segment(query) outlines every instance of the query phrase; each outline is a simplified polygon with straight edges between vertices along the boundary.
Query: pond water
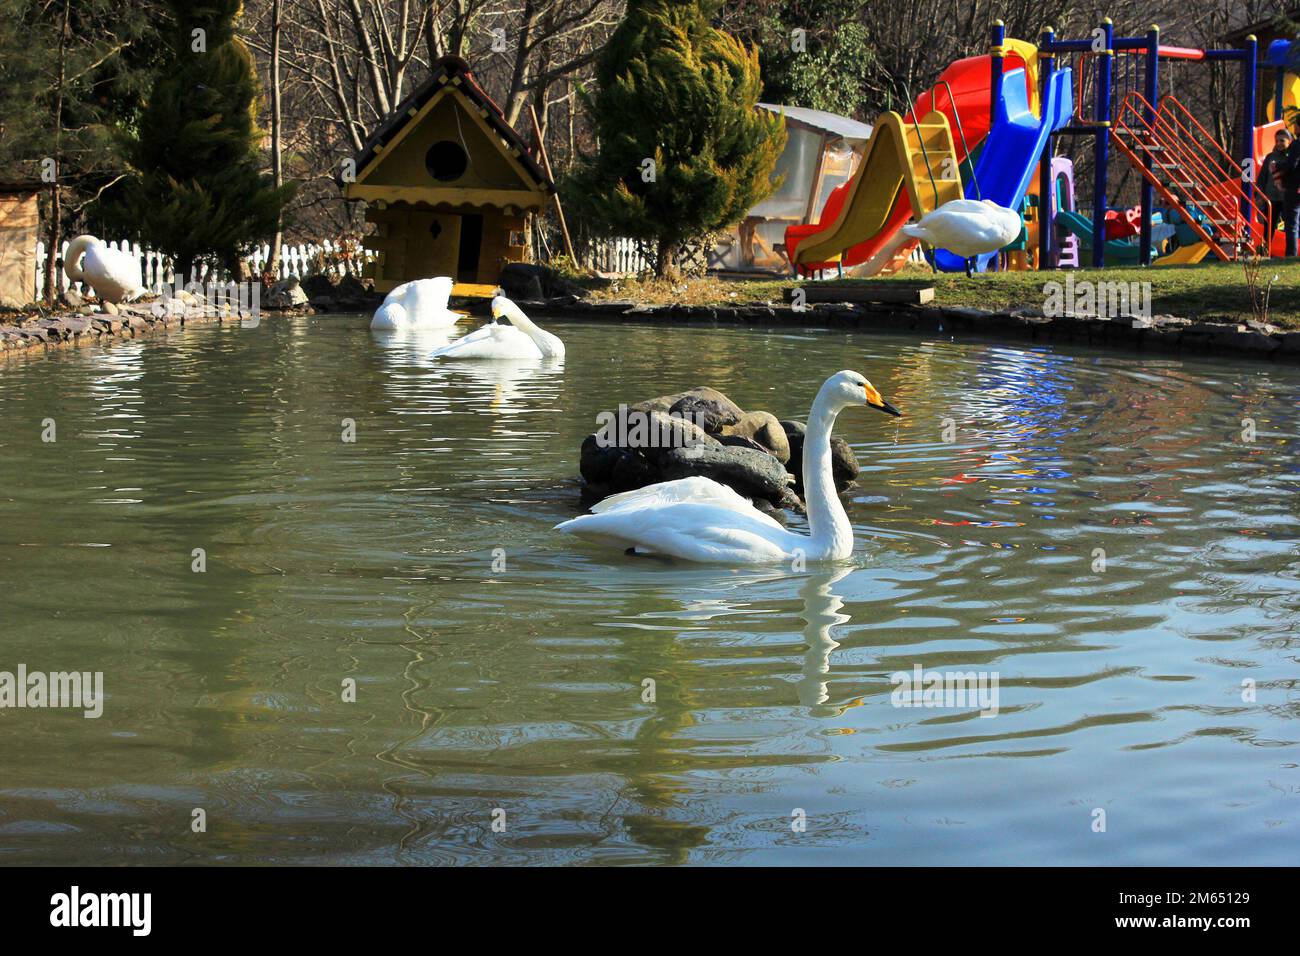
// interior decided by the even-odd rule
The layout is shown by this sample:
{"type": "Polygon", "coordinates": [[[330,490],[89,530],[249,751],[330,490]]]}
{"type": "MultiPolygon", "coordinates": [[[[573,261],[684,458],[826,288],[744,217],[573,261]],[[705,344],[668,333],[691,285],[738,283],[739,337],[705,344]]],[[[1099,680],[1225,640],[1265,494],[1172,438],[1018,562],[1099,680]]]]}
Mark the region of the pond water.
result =
{"type": "Polygon", "coordinates": [[[839,332],[621,326],[543,321],[568,344],[563,367],[428,362],[429,341],[372,338],[363,316],[263,320],[258,328],[201,327],[170,337],[0,364],[0,671],[102,671],[106,698],[98,720],[69,709],[0,709],[0,863],[425,863],[1294,864],[1300,844],[1300,638],[1296,635],[1300,368],[1237,361],[1202,361],[839,332]],[[580,510],[576,451],[601,410],[701,383],[720,387],[742,406],[802,418],[822,379],[846,366],[866,374],[906,417],[850,408],[837,423],[864,467],[846,503],[858,540],[851,562],[799,572],[664,564],[604,550],[550,530],[580,510]],[[999,680],[996,716],[972,706],[900,708],[891,674],[985,672],[999,680]]]}

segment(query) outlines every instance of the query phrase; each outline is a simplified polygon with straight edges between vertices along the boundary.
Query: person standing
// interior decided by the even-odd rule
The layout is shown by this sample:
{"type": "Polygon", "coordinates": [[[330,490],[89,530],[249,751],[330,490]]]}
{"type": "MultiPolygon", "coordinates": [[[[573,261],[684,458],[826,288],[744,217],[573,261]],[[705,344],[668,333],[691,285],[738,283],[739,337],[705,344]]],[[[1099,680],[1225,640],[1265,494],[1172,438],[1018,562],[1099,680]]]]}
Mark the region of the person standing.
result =
{"type": "MultiPolygon", "coordinates": [[[[1282,222],[1285,233],[1285,256],[1289,258],[1297,256],[1297,244],[1300,237],[1300,140],[1293,139],[1278,162],[1276,178],[1282,192],[1283,217],[1282,222]]],[[[1293,120],[1298,131],[1300,131],[1300,113],[1293,120]]]]}
{"type": "Polygon", "coordinates": [[[1284,129],[1276,132],[1274,149],[1262,160],[1259,180],[1266,197],[1270,204],[1270,217],[1267,234],[1270,244],[1283,217],[1285,198],[1285,191],[1281,181],[1283,171],[1282,166],[1288,148],[1292,142],[1292,135],[1284,129]]]}

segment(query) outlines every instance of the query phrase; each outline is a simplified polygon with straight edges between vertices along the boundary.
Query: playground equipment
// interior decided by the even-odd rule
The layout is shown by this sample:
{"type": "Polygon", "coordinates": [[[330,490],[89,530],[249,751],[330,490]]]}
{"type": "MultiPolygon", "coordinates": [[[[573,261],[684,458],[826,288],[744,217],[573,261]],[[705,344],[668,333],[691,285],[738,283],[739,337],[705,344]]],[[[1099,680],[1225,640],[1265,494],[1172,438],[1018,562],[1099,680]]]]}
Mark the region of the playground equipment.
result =
{"type": "MultiPolygon", "coordinates": [[[[1085,79],[1091,70],[1093,104],[1090,117],[1082,110],[1060,134],[1093,136],[1095,172],[1090,264],[1100,268],[1106,259],[1106,220],[1110,148],[1112,144],[1143,178],[1138,263],[1149,266],[1153,258],[1152,226],[1157,194],[1177,212],[1211,253],[1225,261],[1267,247],[1268,202],[1254,186],[1257,41],[1250,36],[1242,49],[1202,50],[1161,45],[1159,28],[1154,26],[1142,37],[1116,36],[1113,23],[1107,18],[1088,40],[1059,40],[1049,27],[1038,42],[1044,80],[1049,79],[1059,57],[1076,56],[1076,73],[1085,79]],[[1159,96],[1160,64],[1171,61],[1235,61],[1243,64],[1242,155],[1235,161],[1173,95],[1159,96]],[[1131,56],[1133,73],[1142,70],[1141,90],[1131,88],[1117,105],[1114,98],[1115,60],[1118,55],[1131,56]]],[[[1040,264],[1052,263],[1054,230],[1048,221],[1040,231],[1040,264]]],[[[1043,155],[1051,155],[1052,141],[1049,135],[1043,155]]],[[[1044,189],[1049,172],[1041,171],[1044,189]]]]}
{"type": "Polygon", "coordinates": [[[919,122],[908,122],[892,110],[880,117],[868,142],[858,173],[846,184],[847,190],[830,224],[805,240],[800,252],[805,261],[818,261],[838,256],[853,240],[847,237],[878,234],[885,226],[886,219],[904,192],[909,200],[911,214],[920,218],[946,202],[963,197],[956,148],[947,116],[933,110],[919,122]],[[871,176],[862,174],[869,169],[871,176]]]}
{"type": "MultiPolygon", "coordinates": [[[[901,228],[913,214],[911,195],[906,197],[901,169],[893,168],[888,151],[872,151],[867,151],[852,178],[830,194],[818,223],[790,227],[785,231],[786,255],[798,271],[805,273],[835,265],[850,266],[865,264],[862,271],[872,275],[899,268],[915,245],[899,235],[901,228]],[[846,217],[875,229],[853,233],[842,225],[846,217]],[[883,189],[859,189],[856,183],[884,179],[883,189]],[[862,211],[844,207],[864,203],[862,211]],[[812,246],[813,236],[824,238],[812,246]]],[[[1023,68],[1022,80],[1032,110],[1038,108],[1036,47],[1024,41],[1008,40],[997,55],[976,56],[956,61],[945,70],[934,87],[918,96],[902,122],[910,125],[934,112],[942,113],[955,133],[951,159],[969,169],[970,146],[986,138],[993,120],[992,72],[1023,68]]],[[[926,170],[924,180],[943,171],[937,165],[926,170]]]]}
{"type": "MultiPolygon", "coordinates": [[[[1048,268],[1076,264],[1081,251],[1093,267],[1117,261],[1149,265],[1165,250],[1160,264],[1197,261],[1209,255],[1225,261],[1268,249],[1278,238],[1268,234],[1269,203],[1255,183],[1266,132],[1281,124],[1255,127],[1257,40],[1249,36],[1241,49],[1194,49],[1162,45],[1158,26],[1137,37],[1118,36],[1108,18],[1086,39],[1059,39],[1049,26],[1036,45],[1007,38],[1000,20],[992,27],[990,54],[954,62],[903,118],[891,113],[891,130],[911,127],[911,151],[868,148],[852,178],[830,194],[818,223],[786,229],[786,255],[798,272],[861,264],[861,274],[884,274],[901,267],[916,245],[899,231],[904,223],[934,207],[920,196],[928,180],[935,200],[942,163],[958,162],[965,184],[948,183],[966,198],[985,198],[1024,214],[1025,231],[1006,251],[1009,266],[1048,268]],[[1240,62],[1243,76],[1240,156],[1232,157],[1172,93],[1161,96],[1161,80],[1170,88],[1173,72],[1162,63],[1240,62]],[[1091,220],[1061,201],[1061,170],[1054,155],[1054,136],[1093,136],[1094,182],[1091,220]],[[1116,218],[1107,215],[1111,148],[1142,178],[1135,240],[1107,235],[1116,218]],[[940,113],[946,120],[953,142],[918,149],[925,125],[940,113]],[[1162,243],[1176,234],[1180,242],[1163,251],[1162,243]],[[1157,198],[1168,208],[1158,213],[1157,198]]],[[[1300,82],[1291,71],[1300,64],[1300,51],[1285,40],[1269,46],[1267,63],[1278,71],[1269,115],[1300,105],[1300,82]]],[[[965,270],[967,261],[946,250],[931,252],[936,269],[965,270]]],[[[976,269],[997,268],[998,252],[977,256],[976,269]]]]}
{"type": "Polygon", "coordinates": [[[1273,93],[1266,105],[1266,115],[1269,121],[1284,120],[1292,112],[1300,108],[1300,65],[1300,47],[1289,40],[1274,40],[1267,49],[1264,60],[1267,66],[1274,68],[1275,76],[1273,93]]]}
{"type": "MultiPolygon", "coordinates": [[[[1068,124],[1074,111],[1070,70],[1057,72],[1044,86],[1040,118],[1032,108],[1025,93],[1026,71],[1020,68],[1006,73],[994,66],[992,73],[992,101],[995,105],[995,117],[974,172],[973,181],[979,192],[978,198],[989,199],[1008,209],[1021,210],[1048,137],[1052,131],[1068,124]]],[[[966,260],[946,250],[938,249],[934,253],[935,266],[944,271],[965,271],[966,260]]],[[[973,268],[982,272],[997,258],[997,252],[977,256],[973,268]]],[[[994,27],[994,51],[1004,48],[1002,26],[994,27]]]]}

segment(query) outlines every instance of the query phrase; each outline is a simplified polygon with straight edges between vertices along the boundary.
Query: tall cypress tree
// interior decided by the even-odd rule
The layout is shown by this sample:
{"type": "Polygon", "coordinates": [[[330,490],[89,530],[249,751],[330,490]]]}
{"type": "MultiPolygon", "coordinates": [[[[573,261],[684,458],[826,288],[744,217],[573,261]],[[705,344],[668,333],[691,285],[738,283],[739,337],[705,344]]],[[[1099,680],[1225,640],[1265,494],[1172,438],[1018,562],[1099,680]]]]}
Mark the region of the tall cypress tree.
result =
{"type": "Polygon", "coordinates": [[[241,8],[240,0],[168,0],[174,19],[169,58],[153,86],[139,129],[132,134],[129,150],[134,172],[105,203],[101,212],[127,233],[172,255],[178,271],[187,275],[197,260],[215,261],[237,275],[241,250],[274,232],[278,215],[294,187],[274,188],[270,176],[259,172],[261,131],[256,121],[257,83],[252,56],[234,32],[241,8]]]}
{"type": "Polygon", "coordinates": [[[756,109],[762,87],[757,52],[711,24],[719,0],[630,0],[625,17],[595,62],[596,92],[584,98],[599,140],[596,154],[580,158],[565,197],[603,234],[635,237],[654,246],[656,274],[667,276],[682,245],[736,223],[779,185],[771,176],[786,139],[781,117],[756,109]]]}
{"type": "MultiPolygon", "coordinates": [[[[157,56],[154,0],[61,0],[40,4],[24,0],[0,0],[0,171],[0,180],[40,180],[48,185],[43,201],[43,236],[48,247],[58,249],[67,229],[86,223],[82,213],[104,187],[115,181],[128,167],[117,131],[135,125],[157,56]]],[[[54,297],[57,259],[47,259],[47,296],[54,297]]]]}

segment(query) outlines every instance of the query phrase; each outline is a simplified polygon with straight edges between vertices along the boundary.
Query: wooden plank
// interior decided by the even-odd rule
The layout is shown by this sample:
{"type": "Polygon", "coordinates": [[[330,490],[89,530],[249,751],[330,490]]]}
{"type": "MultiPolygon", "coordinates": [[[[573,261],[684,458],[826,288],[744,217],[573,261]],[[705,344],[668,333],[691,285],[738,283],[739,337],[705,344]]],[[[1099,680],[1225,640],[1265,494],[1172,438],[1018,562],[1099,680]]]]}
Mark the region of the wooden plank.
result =
{"type": "Polygon", "coordinates": [[[520,208],[539,209],[549,200],[545,193],[527,190],[425,186],[375,186],[352,184],[346,198],[374,201],[426,203],[432,206],[441,203],[453,205],[484,206],[498,208],[508,205],[514,205],[520,208]]]}
{"type": "MultiPolygon", "coordinates": [[[[552,194],[554,204],[561,230],[566,255],[571,263],[577,264],[577,260],[562,206],[558,190],[552,194]]],[[[554,179],[535,107],[530,103],[529,108],[535,136],[543,170],[549,179],[554,183],[554,179]]]]}
{"type": "Polygon", "coordinates": [[[490,284],[456,282],[453,287],[452,295],[456,297],[473,298],[492,298],[496,293],[497,287],[490,284]]]}
{"type": "Polygon", "coordinates": [[[785,289],[785,301],[792,301],[795,288],[803,289],[806,303],[862,303],[925,304],[935,300],[935,288],[922,282],[898,282],[860,283],[828,282],[824,283],[811,283],[785,289]]]}

